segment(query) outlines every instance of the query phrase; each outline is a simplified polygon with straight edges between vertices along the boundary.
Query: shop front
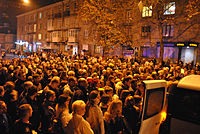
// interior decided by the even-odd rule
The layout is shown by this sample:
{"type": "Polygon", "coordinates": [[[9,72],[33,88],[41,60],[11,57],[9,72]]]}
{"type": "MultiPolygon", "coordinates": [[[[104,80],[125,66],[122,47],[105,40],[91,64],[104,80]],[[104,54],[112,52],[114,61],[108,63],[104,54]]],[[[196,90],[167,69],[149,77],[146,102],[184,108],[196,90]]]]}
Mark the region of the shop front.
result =
{"type": "MultiPolygon", "coordinates": [[[[198,54],[198,49],[199,43],[195,42],[164,42],[164,50],[163,59],[164,59],[168,58],[166,59],[180,60],[184,62],[185,63],[189,63],[193,61],[196,63],[198,54]]],[[[157,43],[157,58],[159,57],[160,53],[160,43],[157,43]]]]}
{"type": "Polygon", "coordinates": [[[77,42],[68,42],[67,45],[67,52],[71,55],[75,55],[79,54],[79,43],[77,42]]]}

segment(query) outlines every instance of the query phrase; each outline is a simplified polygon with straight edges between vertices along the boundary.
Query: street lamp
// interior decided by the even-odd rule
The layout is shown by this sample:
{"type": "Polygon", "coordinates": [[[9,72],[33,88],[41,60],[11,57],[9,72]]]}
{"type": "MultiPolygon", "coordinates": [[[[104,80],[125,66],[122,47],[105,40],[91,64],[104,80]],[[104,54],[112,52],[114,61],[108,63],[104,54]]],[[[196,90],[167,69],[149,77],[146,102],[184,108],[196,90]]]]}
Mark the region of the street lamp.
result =
{"type": "Polygon", "coordinates": [[[28,0],[23,0],[23,1],[25,4],[29,4],[30,1],[28,0]]]}

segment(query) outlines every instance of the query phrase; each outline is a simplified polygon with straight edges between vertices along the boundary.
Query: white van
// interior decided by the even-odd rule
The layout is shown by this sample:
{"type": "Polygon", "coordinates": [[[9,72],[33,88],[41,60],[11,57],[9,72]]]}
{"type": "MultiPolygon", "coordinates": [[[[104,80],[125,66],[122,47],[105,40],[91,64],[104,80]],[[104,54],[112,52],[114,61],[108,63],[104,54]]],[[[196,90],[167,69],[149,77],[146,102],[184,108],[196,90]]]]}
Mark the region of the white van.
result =
{"type": "Polygon", "coordinates": [[[166,88],[167,82],[164,80],[152,80],[144,81],[145,89],[143,100],[143,106],[142,111],[140,117],[140,123],[139,128],[137,132],[140,134],[200,134],[200,75],[191,75],[185,77],[178,82],[171,84],[168,89],[169,89],[168,94],[166,88]],[[168,96],[166,100],[166,93],[168,96]]]}
{"type": "Polygon", "coordinates": [[[140,117],[140,121],[139,126],[137,133],[142,134],[159,134],[159,129],[161,124],[166,117],[165,105],[166,99],[167,86],[167,82],[164,80],[146,80],[148,81],[143,81],[143,82],[145,86],[143,101],[143,105],[140,117]]]}
{"type": "Polygon", "coordinates": [[[168,133],[166,134],[200,134],[200,75],[189,75],[191,76],[187,76],[182,79],[177,83],[173,83],[169,88],[168,104],[167,111],[167,118],[163,125],[166,127],[162,127],[161,131],[164,131],[168,133]]]}

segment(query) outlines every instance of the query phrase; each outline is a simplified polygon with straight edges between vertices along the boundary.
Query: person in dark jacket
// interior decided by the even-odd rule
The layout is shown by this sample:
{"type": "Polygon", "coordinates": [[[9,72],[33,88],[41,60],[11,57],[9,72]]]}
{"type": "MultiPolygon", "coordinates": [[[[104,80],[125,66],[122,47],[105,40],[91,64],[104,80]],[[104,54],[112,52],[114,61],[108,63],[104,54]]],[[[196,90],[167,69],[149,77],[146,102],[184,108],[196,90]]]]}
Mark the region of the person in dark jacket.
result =
{"type": "Polygon", "coordinates": [[[125,100],[125,104],[122,112],[124,116],[132,130],[133,134],[134,134],[135,130],[136,130],[136,126],[138,121],[139,116],[139,112],[136,110],[134,98],[133,96],[128,96],[125,100]]]}
{"type": "Polygon", "coordinates": [[[32,115],[33,109],[32,111],[32,107],[28,104],[24,104],[20,106],[19,109],[19,118],[20,119],[16,120],[14,130],[14,134],[32,134],[32,127],[29,121],[29,119],[32,115]]]}
{"type": "Polygon", "coordinates": [[[0,101],[0,133],[5,134],[9,134],[9,124],[7,116],[7,107],[4,101],[0,101]]]}

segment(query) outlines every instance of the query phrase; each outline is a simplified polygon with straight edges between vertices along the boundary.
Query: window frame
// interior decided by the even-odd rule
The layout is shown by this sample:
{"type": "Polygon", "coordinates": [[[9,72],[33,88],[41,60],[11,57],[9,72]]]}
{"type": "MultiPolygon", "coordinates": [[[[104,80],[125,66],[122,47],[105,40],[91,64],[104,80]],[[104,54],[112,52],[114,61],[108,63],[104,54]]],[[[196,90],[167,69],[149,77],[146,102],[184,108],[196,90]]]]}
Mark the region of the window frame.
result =
{"type": "Polygon", "coordinates": [[[156,115],[162,111],[164,105],[165,93],[165,87],[159,87],[161,88],[157,88],[149,90],[146,91],[146,99],[145,104],[146,102],[145,107],[145,109],[143,119],[144,120],[148,119],[156,115]],[[157,91],[162,91],[163,93],[162,104],[159,112],[154,113],[150,115],[145,114],[147,113],[148,106],[150,105],[148,105],[149,99],[149,95],[154,92],[156,92],[157,91]]]}

